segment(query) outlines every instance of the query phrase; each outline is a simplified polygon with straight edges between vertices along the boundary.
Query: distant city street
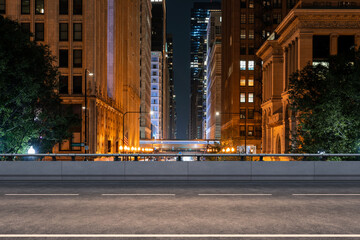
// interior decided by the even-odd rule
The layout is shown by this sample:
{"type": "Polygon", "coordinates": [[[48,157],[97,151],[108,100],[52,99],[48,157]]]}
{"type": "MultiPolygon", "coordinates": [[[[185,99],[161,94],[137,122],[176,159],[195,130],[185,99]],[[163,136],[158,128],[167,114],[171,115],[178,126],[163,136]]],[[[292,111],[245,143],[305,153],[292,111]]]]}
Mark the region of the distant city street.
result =
{"type": "Polygon", "coordinates": [[[276,182],[189,182],[130,182],[126,183],[114,182],[103,183],[89,182],[85,183],[79,182],[18,182],[14,183],[2,182],[0,186],[0,239],[38,239],[46,236],[55,239],[71,238],[72,234],[80,234],[72,239],[119,239],[144,239],[221,239],[225,238],[242,239],[278,239],[290,234],[288,239],[297,239],[305,236],[309,239],[358,239],[360,231],[360,182],[337,183],[333,182],[313,182],[309,183],[299,182],[284,183],[276,182]]]}

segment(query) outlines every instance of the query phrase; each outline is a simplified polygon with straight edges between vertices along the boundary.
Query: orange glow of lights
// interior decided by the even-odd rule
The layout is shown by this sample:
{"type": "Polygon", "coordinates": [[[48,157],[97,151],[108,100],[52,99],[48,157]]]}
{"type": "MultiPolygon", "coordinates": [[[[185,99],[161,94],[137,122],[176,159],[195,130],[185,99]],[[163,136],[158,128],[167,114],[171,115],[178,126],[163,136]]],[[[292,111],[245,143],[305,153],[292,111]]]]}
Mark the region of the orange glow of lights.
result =
{"type": "Polygon", "coordinates": [[[226,150],[227,153],[230,152],[231,149],[228,147],[226,150]]]}

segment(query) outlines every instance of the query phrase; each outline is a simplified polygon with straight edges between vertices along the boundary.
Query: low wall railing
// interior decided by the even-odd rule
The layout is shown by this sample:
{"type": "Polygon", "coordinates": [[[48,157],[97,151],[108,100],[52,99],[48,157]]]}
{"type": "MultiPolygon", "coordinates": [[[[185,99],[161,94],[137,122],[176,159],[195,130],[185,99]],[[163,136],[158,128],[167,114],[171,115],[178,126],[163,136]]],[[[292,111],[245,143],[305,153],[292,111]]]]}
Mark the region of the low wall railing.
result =
{"type": "Polygon", "coordinates": [[[233,154],[235,153],[226,154],[179,153],[175,154],[173,153],[167,154],[169,153],[135,154],[76,154],[70,153],[68,154],[0,154],[0,161],[75,161],[91,161],[102,160],[104,159],[110,161],[150,161],[155,160],[164,161],[169,160],[184,161],[185,159],[188,161],[227,161],[225,160],[234,161],[264,161],[264,159],[270,159],[274,161],[284,159],[288,161],[308,161],[312,160],[319,161],[336,160],[340,161],[343,160],[360,161],[360,154],[326,154],[328,153],[320,154],[233,154]]]}

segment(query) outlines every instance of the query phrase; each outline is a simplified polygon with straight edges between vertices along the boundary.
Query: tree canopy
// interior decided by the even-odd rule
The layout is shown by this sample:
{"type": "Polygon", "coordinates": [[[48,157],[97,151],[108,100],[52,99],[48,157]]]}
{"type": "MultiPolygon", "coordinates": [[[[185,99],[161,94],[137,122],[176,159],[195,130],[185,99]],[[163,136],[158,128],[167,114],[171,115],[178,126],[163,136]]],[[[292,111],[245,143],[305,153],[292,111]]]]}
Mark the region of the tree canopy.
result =
{"type": "Polygon", "coordinates": [[[309,64],[302,70],[293,74],[290,79],[290,97],[292,110],[296,112],[298,121],[297,133],[293,140],[295,152],[312,153],[324,152],[329,153],[360,153],[360,52],[352,52],[348,54],[336,56],[329,58],[328,64],[321,64],[314,66],[309,64]]]}
{"type": "Polygon", "coordinates": [[[68,130],[76,120],[71,114],[62,114],[61,100],[57,92],[58,86],[59,73],[57,67],[55,67],[55,58],[52,56],[48,46],[42,45],[30,40],[31,34],[22,29],[18,23],[6,18],[0,16],[0,109],[0,153],[26,153],[30,146],[34,146],[37,151],[42,153],[51,152],[54,145],[71,136],[71,134],[68,130]]]}

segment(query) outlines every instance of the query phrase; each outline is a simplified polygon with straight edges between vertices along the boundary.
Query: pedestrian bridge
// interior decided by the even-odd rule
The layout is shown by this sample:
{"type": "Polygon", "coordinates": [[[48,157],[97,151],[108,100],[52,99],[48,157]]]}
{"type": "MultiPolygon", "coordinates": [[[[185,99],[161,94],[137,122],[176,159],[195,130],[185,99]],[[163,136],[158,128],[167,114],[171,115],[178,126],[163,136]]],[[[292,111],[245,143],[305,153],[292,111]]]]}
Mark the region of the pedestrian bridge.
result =
{"type": "Polygon", "coordinates": [[[155,153],[178,153],[185,152],[200,153],[204,153],[208,152],[213,149],[221,147],[220,146],[220,141],[216,140],[140,140],[140,147],[143,148],[153,148],[155,153]]]}

